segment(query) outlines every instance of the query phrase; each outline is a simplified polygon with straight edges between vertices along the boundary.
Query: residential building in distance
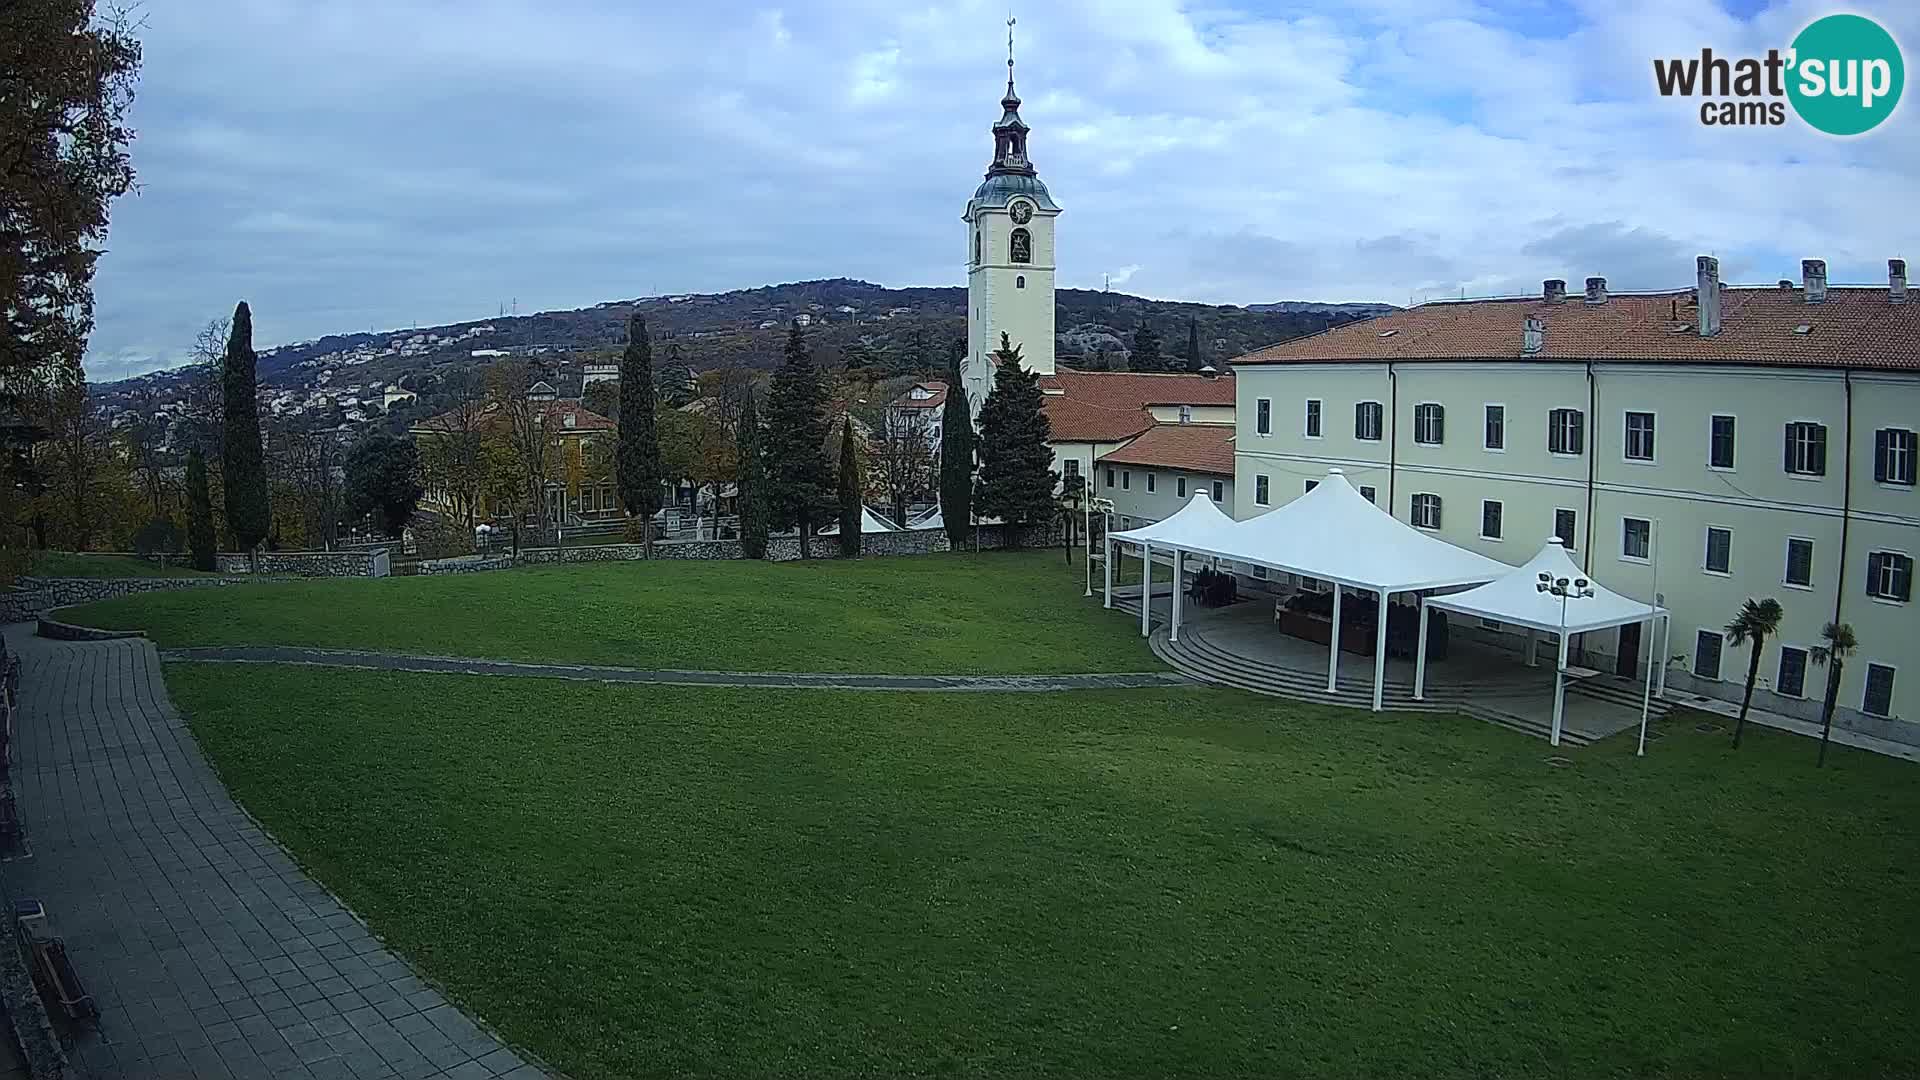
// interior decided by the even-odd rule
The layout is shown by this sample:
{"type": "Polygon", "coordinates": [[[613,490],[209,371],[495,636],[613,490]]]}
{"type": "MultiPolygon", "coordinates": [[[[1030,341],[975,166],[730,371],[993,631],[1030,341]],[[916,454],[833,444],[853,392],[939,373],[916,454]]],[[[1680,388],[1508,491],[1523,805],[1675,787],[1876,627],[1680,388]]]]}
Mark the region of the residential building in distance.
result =
{"type": "Polygon", "coordinates": [[[937,451],[942,437],[942,417],[948,391],[947,383],[938,381],[918,382],[888,403],[885,418],[888,430],[899,435],[917,434],[925,438],[931,448],[937,451]]]}
{"type": "MultiPolygon", "coordinates": [[[[528,389],[528,399],[539,409],[538,422],[559,445],[554,467],[555,477],[545,483],[546,512],[548,521],[610,519],[621,513],[610,470],[604,466],[612,454],[617,431],[615,422],[582,406],[578,400],[556,398],[551,384],[540,382],[528,389]]],[[[496,517],[498,509],[490,504],[484,483],[471,492],[457,493],[430,479],[420,504],[424,509],[452,517],[462,517],[464,501],[473,502],[476,521],[496,517]]],[[[464,430],[458,414],[449,412],[414,423],[409,431],[427,457],[433,440],[455,436],[464,430]]],[[[498,404],[490,403],[476,414],[468,430],[484,438],[500,438],[509,435],[509,419],[498,404]]]]}
{"type": "MultiPolygon", "coordinates": [[[[1268,347],[1232,361],[1237,391],[1232,513],[1243,520],[1296,499],[1333,466],[1394,515],[1457,545],[1518,565],[1557,535],[1587,573],[1619,593],[1664,602],[1672,611],[1669,685],[1678,691],[1738,700],[1750,658],[1722,630],[1747,598],[1776,597],[1787,613],[1778,636],[1764,644],[1758,706],[1817,719],[1826,676],[1809,658],[1830,620],[1852,625],[1861,647],[1847,663],[1837,699],[1842,715],[1866,731],[1879,719],[1920,716],[1920,610],[1913,602],[1914,559],[1920,555],[1920,492],[1915,485],[1920,421],[1920,300],[1910,299],[1904,261],[1892,260],[1885,285],[1830,287],[1822,261],[1806,260],[1801,283],[1731,288],[1720,282],[1717,260],[1702,256],[1692,289],[1621,296],[1595,276],[1577,296],[1552,279],[1536,297],[1430,303],[1268,347]]],[[[1630,625],[1577,643],[1587,665],[1635,674],[1639,629],[1630,625]]]]}
{"type": "Polygon", "coordinates": [[[1114,503],[1114,528],[1127,529],[1165,519],[1187,503],[1194,493],[1204,493],[1225,511],[1233,505],[1234,447],[1235,429],[1231,423],[1157,423],[1124,445],[1096,459],[1094,493],[1114,503]]]}

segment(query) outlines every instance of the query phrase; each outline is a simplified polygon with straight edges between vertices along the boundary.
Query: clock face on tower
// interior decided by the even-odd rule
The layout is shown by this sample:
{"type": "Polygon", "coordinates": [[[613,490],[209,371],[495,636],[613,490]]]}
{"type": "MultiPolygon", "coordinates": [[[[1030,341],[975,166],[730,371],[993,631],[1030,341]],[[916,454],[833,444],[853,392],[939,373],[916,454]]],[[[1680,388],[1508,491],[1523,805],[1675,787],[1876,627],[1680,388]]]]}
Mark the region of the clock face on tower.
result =
{"type": "Polygon", "coordinates": [[[1031,203],[1024,201],[1014,201],[1010,207],[1010,214],[1013,222],[1018,225],[1025,225],[1030,221],[1033,215],[1033,207],[1031,203]]]}

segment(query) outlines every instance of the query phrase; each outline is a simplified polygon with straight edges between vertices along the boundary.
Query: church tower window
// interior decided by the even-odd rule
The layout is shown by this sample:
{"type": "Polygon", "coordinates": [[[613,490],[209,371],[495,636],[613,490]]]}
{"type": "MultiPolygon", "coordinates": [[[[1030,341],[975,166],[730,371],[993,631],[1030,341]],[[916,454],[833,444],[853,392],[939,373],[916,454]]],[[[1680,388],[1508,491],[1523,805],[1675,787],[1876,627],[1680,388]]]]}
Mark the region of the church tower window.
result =
{"type": "Polygon", "coordinates": [[[982,246],[982,238],[980,230],[976,230],[974,237],[973,250],[973,261],[976,265],[981,262],[982,246]]]}
{"type": "Polygon", "coordinates": [[[1024,289],[1026,286],[1026,279],[1024,275],[1016,276],[1016,289],[1024,289]]]}
{"type": "Polygon", "coordinates": [[[1017,263],[1028,263],[1032,262],[1031,243],[1031,236],[1028,230],[1024,228],[1015,228],[1011,235],[1011,261],[1017,263]]]}

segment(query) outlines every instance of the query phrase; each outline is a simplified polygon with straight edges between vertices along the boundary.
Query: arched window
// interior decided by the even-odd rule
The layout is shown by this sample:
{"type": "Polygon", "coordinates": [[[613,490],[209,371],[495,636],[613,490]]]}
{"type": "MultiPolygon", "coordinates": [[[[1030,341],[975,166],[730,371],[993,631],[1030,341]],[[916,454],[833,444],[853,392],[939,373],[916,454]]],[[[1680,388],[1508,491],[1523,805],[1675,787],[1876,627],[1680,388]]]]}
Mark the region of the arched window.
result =
{"type": "Polygon", "coordinates": [[[980,231],[976,230],[973,246],[973,261],[977,266],[981,261],[981,255],[982,241],[980,231]]]}
{"type": "Polygon", "coordinates": [[[1016,289],[1025,289],[1025,279],[1023,274],[1016,277],[1016,289]]]}
{"type": "Polygon", "coordinates": [[[1031,237],[1029,231],[1024,228],[1015,228],[1011,235],[1011,261],[1015,263],[1031,263],[1031,237]]]}

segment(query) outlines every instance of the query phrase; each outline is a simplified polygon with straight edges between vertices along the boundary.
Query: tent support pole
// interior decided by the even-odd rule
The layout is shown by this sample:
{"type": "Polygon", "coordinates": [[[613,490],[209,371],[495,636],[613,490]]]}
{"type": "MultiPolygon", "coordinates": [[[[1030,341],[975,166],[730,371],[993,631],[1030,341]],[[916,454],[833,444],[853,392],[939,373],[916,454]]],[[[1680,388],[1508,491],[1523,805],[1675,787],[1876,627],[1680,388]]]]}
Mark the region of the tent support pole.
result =
{"type": "Polygon", "coordinates": [[[1374,677],[1372,705],[1372,711],[1377,712],[1381,711],[1383,704],[1389,606],[1390,593],[1384,587],[1378,590],[1378,620],[1376,630],[1374,677]]]}
{"type": "Polygon", "coordinates": [[[1561,744],[1563,725],[1565,690],[1565,680],[1568,658],[1568,640],[1570,635],[1563,630],[1559,637],[1558,656],[1556,671],[1554,702],[1550,739],[1550,744],[1557,747],[1561,744]]]}
{"type": "Polygon", "coordinates": [[[1171,601],[1170,641],[1178,642],[1182,610],[1182,594],[1183,550],[1175,548],[1173,554],[1173,583],[1174,589],[1171,601]]]}
{"type": "Polygon", "coordinates": [[[1526,632],[1525,661],[1527,667],[1537,667],[1537,633],[1534,628],[1529,627],[1526,632]]]}
{"type": "Polygon", "coordinates": [[[1660,617],[1659,636],[1661,650],[1657,659],[1656,672],[1657,681],[1655,692],[1664,697],[1666,686],[1666,676],[1667,658],[1671,655],[1670,630],[1670,614],[1664,614],[1660,617]]]}
{"type": "MultiPolygon", "coordinates": [[[[1654,655],[1654,626],[1646,625],[1645,632],[1647,651],[1647,669],[1643,691],[1643,697],[1636,756],[1644,756],[1651,695],[1654,676],[1652,665],[1654,655]]],[[[1650,624],[1653,620],[1649,619],[1645,621],[1650,624]]]]}
{"type": "Polygon", "coordinates": [[[1331,693],[1336,692],[1339,657],[1342,597],[1343,589],[1338,583],[1334,583],[1334,595],[1330,641],[1330,650],[1327,691],[1331,693]]]}
{"type": "Polygon", "coordinates": [[[1113,570],[1114,544],[1110,536],[1103,536],[1103,567],[1104,593],[1103,608],[1111,610],[1112,604],[1113,570]]]}
{"type": "Polygon", "coordinates": [[[1430,609],[1423,597],[1420,602],[1420,611],[1416,659],[1413,699],[1417,701],[1424,700],[1424,682],[1425,678],[1430,609]]]}
{"type": "Polygon", "coordinates": [[[1152,568],[1150,544],[1143,542],[1141,546],[1142,574],[1141,609],[1141,637],[1147,637],[1150,633],[1151,589],[1152,568]]]}

